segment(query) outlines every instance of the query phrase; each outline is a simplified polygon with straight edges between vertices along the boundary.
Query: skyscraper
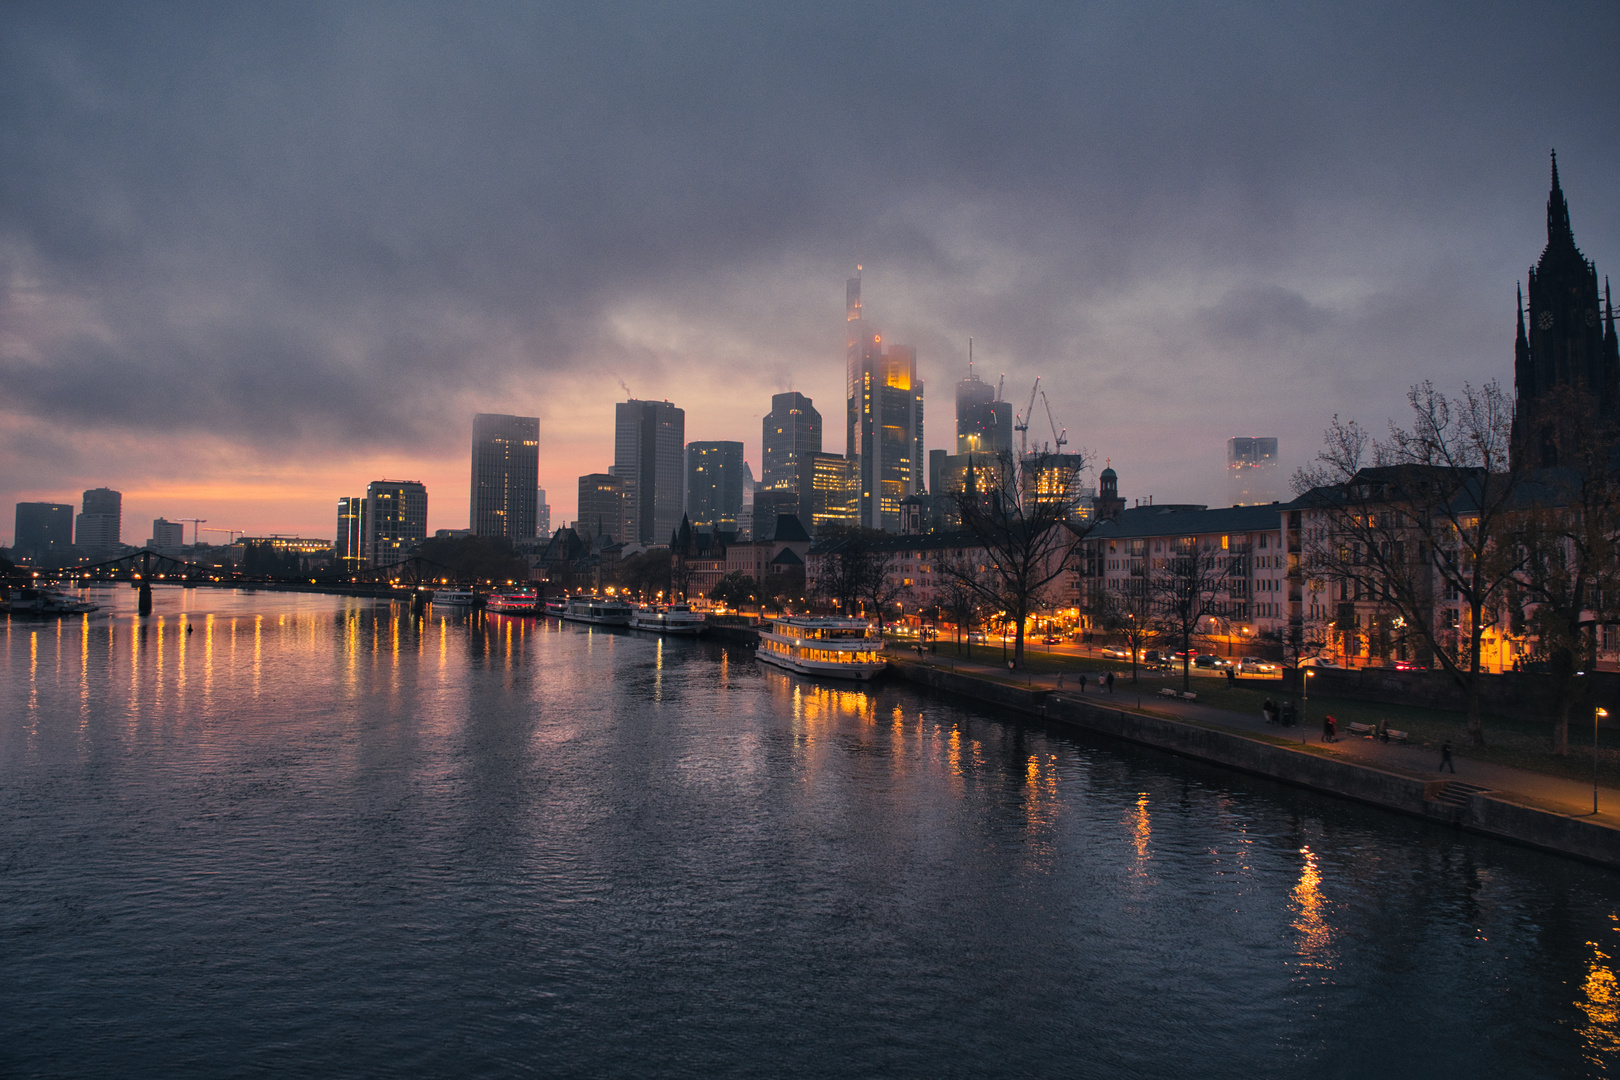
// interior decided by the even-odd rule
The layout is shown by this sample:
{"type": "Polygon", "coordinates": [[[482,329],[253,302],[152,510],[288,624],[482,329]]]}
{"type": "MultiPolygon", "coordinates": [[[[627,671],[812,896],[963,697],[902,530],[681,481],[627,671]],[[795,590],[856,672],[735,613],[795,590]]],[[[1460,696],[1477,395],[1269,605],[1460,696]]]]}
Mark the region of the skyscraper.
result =
{"type": "Polygon", "coordinates": [[[714,442],[693,442],[687,446],[686,513],[694,530],[736,533],[743,502],[744,473],[743,446],[742,442],[718,441],[714,442]]]}
{"type": "Polygon", "coordinates": [[[855,463],[845,456],[823,453],[811,454],[812,489],[809,504],[809,525],[812,535],[819,535],[826,527],[856,524],[858,512],[855,463]]]}
{"type": "Polygon", "coordinates": [[[603,472],[579,476],[576,531],[582,538],[604,537],[613,541],[622,541],[628,518],[626,506],[624,481],[617,476],[603,472]]]}
{"type": "Polygon", "coordinates": [[[755,493],[755,521],[773,523],[778,515],[795,515],[805,521],[803,501],[813,485],[811,458],[823,448],[823,428],[821,414],[814,408],[812,400],[799,392],[773,394],[771,411],[762,420],[762,469],[761,482],[755,493]]]}
{"type": "Polygon", "coordinates": [[[515,542],[535,538],[537,527],[538,486],[538,418],[482,413],[474,415],[471,454],[470,528],[475,536],[505,537],[515,542]]]}
{"type": "Polygon", "coordinates": [[[44,502],[21,502],[16,505],[13,557],[36,563],[48,563],[64,555],[72,545],[73,517],[73,505],[44,502]]]}
{"type": "Polygon", "coordinates": [[[153,521],[149,547],[156,549],[176,549],[184,546],[184,522],[170,522],[163,518],[158,518],[153,521]]]}
{"type": "Polygon", "coordinates": [[[76,519],[74,544],[92,554],[104,554],[121,544],[121,493],[107,488],[86,490],[83,494],[83,510],[76,519]]]}
{"type": "Polygon", "coordinates": [[[363,496],[339,498],[338,504],[336,538],[335,543],[338,569],[345,571],[353,571],[364,567],[366,562],[365,531],[365,511],[366,501],[363,496]]]}
{"type": "Polygon", "coordinates": [[[1620,350],[1605,278],[1603,302],[1599,298],[1595,265],[1584,257],[1574,242],[1567,203],[1560,184],[1554,155],[1547,209],[1547,244],[1528,276],[1528,332],[1522,295],[1519,302],[1515,356],[1516,398],[1511,457],[1513,469],[1551,468],[1576,463],[1560,460],[1560,444],[1567,447],[1592,434],[1612,445],[1620,402],[1620,350]]]}
{"type": "Polygon", "coordinates": [[[980,379],[973,370],[970,359],[969,375],[956,385],[956,455],[1010,455],[1012,450],[1013,416],[1011,403],[998,399],[996,390],[980,379]]]}
{"type": "Polygon", "coordinates": [[[546,489],[538,489],[537,498],[537,522],[536,535],[540,537],[549,537],[551,533],[551,508],[548,502],[546,489]]]}
{"type": "Polygon", "coordinates": [[[628,513],[625,541],[650,545],[666,543],[679,526],[684,506],[683,491],[684,411],[665,401],[631,400],[616,404],[615,458],[611,473],[623,480],[628,513]]]}
{"type": "Polygon", "coordinates": [[[1231,505],[1258,505],[1276,501],[1279,497],[1280,470],[1278,456],[1278,439],[1274,437],[1232,437],[1227,442],[1227,465],[1231,505]]]}
{"type": "Polygon", "coordinates": [[[425,484],[415,481],[379,480],[368,485],[364,513],[366,559],[369,566],[390,566],[402,561],[427,538],[427,495],[425,484]]]}
{"type": "Polygon", "coordinates": [[[847,454],[857,467],[857,518],[861,525],[897,533],[901,526],[901,501],[921,488],[925,463],[923,444],[923,382],[917,377],[915,349],[905,345],[885,344],[880,332],[863,322],[860,276],[847,280],[847,454]]]}

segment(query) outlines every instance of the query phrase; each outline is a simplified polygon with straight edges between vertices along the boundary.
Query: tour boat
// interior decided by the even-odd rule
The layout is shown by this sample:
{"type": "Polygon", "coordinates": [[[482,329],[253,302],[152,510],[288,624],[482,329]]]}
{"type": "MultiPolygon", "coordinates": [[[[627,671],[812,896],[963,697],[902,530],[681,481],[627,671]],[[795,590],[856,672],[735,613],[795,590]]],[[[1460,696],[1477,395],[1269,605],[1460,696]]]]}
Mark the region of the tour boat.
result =
{"type": "Polygon", "coordinates": [[[544,604],[544,614],[558,618],[564,617],[568,601],[566,597],[553,597],[546,600],[544,604]]]}
{"type": "Polygon", "coordinates": [[[539,598],[535,591],[526,589],[508,589],[493,593],[486,599],[485,608],[487,612],[506,614],[535,614],[539,598]]]}
{"type": "Polygon", "coordinates": [[[883,655],[884,643],[876,631],[865,620],[806,616],[786,616],[772,620],[768,630],[761,630],[756,658],[801,674],[867,680],[883,671],[887,663],[883,655]]]}
{"type": "Polygon", "coordinates": [[[571,621],[608,626],[628,626],[633,608],[627,603],[618,599],[592,596],[575,596],[570,598],[562,614],[563,618],[571,621]]]}
{"type": "Polygon", "coordinates": [[[100,605],[69,595],[56,585],[36,588],[22,588],[11,602],[10,609],[15,612],[31,612],[41,615],[75,615],[92,613],[100,609],[100,605]]]}
{"type": "Polygon", "coordinates": [[[438,590],[433,593],[431,602],[436,606],[455,608],[473,608],[476,604],[476,595],[470,590],[457,590],[438,590]]]}
{"type": "Polygon", "coordinates": [[[639,608],[631,615],[629,623],[631,628],[667,634],[686,635],[701,635],[707,628],[706,616],[699,612],[694,612],[686,602],[664,606],[649,605],[639,608]]]}

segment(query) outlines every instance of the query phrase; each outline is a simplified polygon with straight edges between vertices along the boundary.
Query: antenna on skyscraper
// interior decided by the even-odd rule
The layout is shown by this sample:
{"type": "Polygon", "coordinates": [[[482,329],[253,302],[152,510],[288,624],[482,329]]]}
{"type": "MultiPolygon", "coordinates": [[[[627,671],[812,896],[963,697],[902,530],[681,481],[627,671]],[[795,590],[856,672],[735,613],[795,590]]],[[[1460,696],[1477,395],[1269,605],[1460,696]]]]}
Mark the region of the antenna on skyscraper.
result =
{"type": "Polygon", "coordinates": [[[973,340],[971,336],[969,338],[969,378],[971,379],[974,374],[973,347],[973,340]]]}

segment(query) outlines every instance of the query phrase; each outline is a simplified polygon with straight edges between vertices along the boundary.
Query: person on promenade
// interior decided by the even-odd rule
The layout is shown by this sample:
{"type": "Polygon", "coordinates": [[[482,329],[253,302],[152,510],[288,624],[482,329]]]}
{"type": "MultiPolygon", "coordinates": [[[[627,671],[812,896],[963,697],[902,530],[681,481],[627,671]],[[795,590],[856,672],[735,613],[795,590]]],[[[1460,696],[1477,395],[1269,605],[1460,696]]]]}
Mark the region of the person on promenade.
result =
{"type": "Polygon", "coordinates": [[[1335,741],[1335,721],[1331,714],[1325,714],[1323,722],[1323,743],[1330,743],[1335,741]]]}
{"type": "Polygon", "coordinates": [[[1106,686],[1108,693],[1112,694],[1115,680],[1114,673],[1110,671],[1106,673],[1105,678],[1106,686]]]}
{"type": "Polygon", "coordinates": [[[1262,706],[1262,716],[1264,721],[1268,724],[1274,724],[1278,722],[1278,708],[1275,702],[1268,697],[1265,700],[1262,706]]]}
{"type": "Polygon", "coordinates": [[[1085,691],[1088,680],[1086,674],[1082,673],[1079,678],[1080,693],[1083,695],[1085,691]]]}
{"type": "Polygon", "coordinates": [[[1281,715],[1281,721],[1282,726],[1289,727],[1295,726],[1298,721],[1298,715],[1296,705],[1291,699],[1282,706],[1281,715]]]}
{"type": "Polygon", "coordinates": [[[1444,742],[1442,749],[1442,758],[1438,771],[1443,771],[1449,768],[1451,772],[1456,773],[1455,765],[1453,759],[1451,742],[1448,740],[1444,742]]]}

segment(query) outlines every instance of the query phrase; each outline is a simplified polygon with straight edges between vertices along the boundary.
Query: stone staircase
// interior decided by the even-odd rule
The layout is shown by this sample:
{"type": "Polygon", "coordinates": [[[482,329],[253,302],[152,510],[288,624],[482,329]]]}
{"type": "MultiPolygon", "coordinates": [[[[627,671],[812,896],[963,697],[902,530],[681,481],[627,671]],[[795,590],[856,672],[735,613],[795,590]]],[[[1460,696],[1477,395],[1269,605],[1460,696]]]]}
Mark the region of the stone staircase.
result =
{"type": "Polygon", "coordinates": [[[1460,823],[1468,807],[1469,796],[1491,789],[1459,781],[1444,781],[1431,784],[1425,794],[1425,810],[1429,816],[1460,823]]]}

